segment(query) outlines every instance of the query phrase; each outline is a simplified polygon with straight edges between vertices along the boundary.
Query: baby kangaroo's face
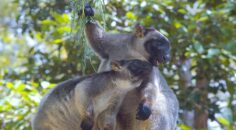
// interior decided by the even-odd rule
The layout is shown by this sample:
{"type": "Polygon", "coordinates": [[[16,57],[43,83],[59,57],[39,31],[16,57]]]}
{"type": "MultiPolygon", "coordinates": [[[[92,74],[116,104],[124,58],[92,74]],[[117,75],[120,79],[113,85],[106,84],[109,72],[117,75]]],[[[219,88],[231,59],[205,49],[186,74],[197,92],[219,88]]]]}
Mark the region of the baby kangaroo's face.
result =
{"type": "Polygon", "coordinates": [[[152,71],[152,65],[148,62],[140,60],[135,59],[133,60],[123,60],[115,62],[117,63],[112,65],[114,66],[115,65],[115,67],[112,68],[120,68],[115,70],[119,70],[119,72],[123,74],[125,77],[130,79],[135,82],[136,81],[141,80],[141,81],[149,77],[149,76],[152,71]]]}
{"type": "Polygon", "coordinates": [[[138,79],[136,78],[140,79],[143,79],[147,77],[149,77],[149,76],[152,71],[152,66],[149,62],[138,60],[127,60],[129,61],[124,61],[126,65],[127,63],[127,69],[130,73],[133,78],[138,79]]]}

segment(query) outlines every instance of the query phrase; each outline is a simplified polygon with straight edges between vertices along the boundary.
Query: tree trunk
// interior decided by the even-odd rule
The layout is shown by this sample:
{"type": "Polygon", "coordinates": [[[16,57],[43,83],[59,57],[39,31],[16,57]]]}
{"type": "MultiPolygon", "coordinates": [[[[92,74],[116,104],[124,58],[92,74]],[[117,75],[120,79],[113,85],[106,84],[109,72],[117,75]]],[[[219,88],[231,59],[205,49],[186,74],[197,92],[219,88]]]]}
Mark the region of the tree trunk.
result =
{"type": "Polygon", "coordinates": [[[196,87],[199,91],[199,96],[200,98],[198,102],[196,102],[194,114],[194,128],[198,130],[207,129],[208,112],[208,98],[207,100],[208,93],[207,89],[209,81],[207,79],[205,73],[201,70],[199,71],[198,72],[196,84],[196,87]]]}
{"type": "Polygon", "coordinates": [[[199,65],[198,67],[197,74],[196,85],[193,85],[192,80],[192,76],[190,68],[191,68],[191,59],[189,58],[181,58],[179,63],[181,67],[180,70],[180,79],[182,83],[181,85],[182,89],[186,89],[191,86],[196,88],[197,89],[199,94],[199,98],[198,101],[196,101],[193,111],[184,110],[183,113],[183,120],[184,124],[189,125],[187,126],[193,127],[198,130],[203,130],[207,129],[208,123],[207,125],[208,117],[208,93],[207,89],[209,81],[207,79],[206,73],[199,65]]]}

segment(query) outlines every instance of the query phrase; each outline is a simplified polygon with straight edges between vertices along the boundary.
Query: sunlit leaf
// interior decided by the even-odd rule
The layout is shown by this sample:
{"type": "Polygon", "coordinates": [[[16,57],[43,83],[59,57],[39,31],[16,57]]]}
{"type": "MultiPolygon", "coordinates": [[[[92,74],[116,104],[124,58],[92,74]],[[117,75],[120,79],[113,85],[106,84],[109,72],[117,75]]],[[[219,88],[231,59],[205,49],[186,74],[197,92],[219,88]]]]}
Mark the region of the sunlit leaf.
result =
{"type": "Polygon", "coordinates": [[[5,35],[2,39],[4,43],[11,43],[12,42],[12,38],[9,36],[5,35]]]}
{"type": "Polygon", "coordinates": [[[186,14],[186,11],[183,9],[178,9],[178,12],[184,14],[186,14]]]}
{"type": "Polygon", "coordinates": [[[177,28],[177,29],[181,27],[183,25],[179,22],[175,21],[174,24],[175,28],[177,28]]]}
{"type": "Polygon", "coordinates": [[[66,33],[67,33],[71,32],[71,28],[69,27],[58,27],[56,30],[57,32],[61,34],[66,33]]]}
{"type": "Polygon", "coordinates": [[[39,40],[42,40],[42,33],[38,32],[35,34],[35,38],[39,40]]]}
{"type": "Polygon", "coordinates": [[[126,15],[126,17],[130,19],[135,20],[136,18],[135,14],[132,12],[127,12],[126,15]]]}
{"type": "Polygon", "coordinates": [[[45,20],[41,21],[42,26],[43,25],[48,25],[46,26],[51,25],[55,25],[56,23],[54,21],[50,20],[45,20]]]}
{"type": "Polygon", "coordinates": [[[17,91],[21,91],[25,89],[25,84],[21,83],[18,85],[17,85],[16,89],[17,91]]]}
{"type": "Polygon", "coordinates": [[[54,42],[52,43],[58,44],[63,42],[65,40],[61,39],[56,39],[52,41],[54,42]]]}
{"type": "Polygon", "coordinates": [[[53,12],[55,13],[52,13],[53,16],[58,23],[62,23],[65,24],[69,23],[70,18],[68,14],[61,14],[63,15],[53,12]]]}
{"type": "Polygon", "coordinates": [[[229,126],[229,123],[226,119],[222,117],[218,117],[217,120],[222,124],[227,126],[228,124],[229,126]]]}
{"type": "Polygon", "coordinates": [[[201,17],[201,18],[197,20],[200,22],[204,22],[208,20],[210,18],[207,16],[203,16],[205,17],[201,17]]]}
{"type": "Polygon", "coordinates": [[[179,127],[183,130],[191,130],[191,127],[188,126],[183,124],[180,124],[179,127]]]}
{"type": "Polygon", "coordinates": [[[7,82],[6,85],[9,89],[13,89],[14,87],[13,83],[9,82],[7,82]]]}

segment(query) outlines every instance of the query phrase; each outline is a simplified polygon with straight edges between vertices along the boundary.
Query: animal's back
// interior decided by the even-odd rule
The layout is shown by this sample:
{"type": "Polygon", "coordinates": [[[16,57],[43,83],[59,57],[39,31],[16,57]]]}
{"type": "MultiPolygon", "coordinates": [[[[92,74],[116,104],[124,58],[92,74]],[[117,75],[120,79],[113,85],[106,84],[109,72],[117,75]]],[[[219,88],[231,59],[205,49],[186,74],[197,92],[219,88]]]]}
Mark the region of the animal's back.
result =
{"type": "Polygon", "coordinates": [[[40,113],[36,115],[33,120],[33,130],[75,130],[80,129],[80,122],[81,122],[79,114],[77,113],[75,109],[73,111],[73,108],[75,108],[71,102],[69,102],[62,104],[60,102],[60,104],[56,102],[53,106],[47,108],[46,110],[44,109],[38,112],[40,113]],[[56,108],[58,109],[55,109],[56,108]]]}
{"type": "Polygon", "coordinates": [[[79,116],[74,103],[73,94],[74,94],[73,90],[77,84],[78,84],[85,79],[87,78],[85,77],[77,77],[63,82],[59,84],[49,91],[43,98],[39,106],[37,114],[33,117],[32,122],[32,126],[33,130],[69,130],[80,129],[80,121],[79,116]]]}

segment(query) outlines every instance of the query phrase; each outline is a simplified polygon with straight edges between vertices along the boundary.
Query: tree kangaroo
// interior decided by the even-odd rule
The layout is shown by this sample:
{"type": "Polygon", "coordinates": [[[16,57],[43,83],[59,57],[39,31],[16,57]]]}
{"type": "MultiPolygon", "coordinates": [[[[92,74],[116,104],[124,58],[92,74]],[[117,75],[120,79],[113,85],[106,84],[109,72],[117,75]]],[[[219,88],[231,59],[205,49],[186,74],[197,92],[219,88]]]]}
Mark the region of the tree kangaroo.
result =
{"type": "MultiPolygon", "coordinates": [[[[115,34],[104,31],[97,23],[90,20],[86,25],[86,30],[87,38],[91,47],[96,53],[99,57],[101,61],[98,72],[100,72],[112,69],[109,67],[110,61],[116,60],[133,59],[139,59],[149,61],[153,65],[153,69],[150,81],[143,86],[142,89],[137,89],[135,88],[128,92],[122,104],[117,117],[117,130],[171,130],[175,129],[179,106],[178,101],[175,95],[168,85],[156,66],[160,63],[166,62],[170,59],[169,55],[170,51],[170,44],[167,38],[164,36],[154,28],[147,28],[140,26],[136,26],[136,33],[119,34],[115,34]]],[[[91,18],[95,13],[89,4],[86,4],[84,11],[86,16],[91,18]]]]}
{"type": "Polygon", "coordinates": [[[58,85],[52,89],[45,95],[40,104],[38,112],[33,119],[32,123],[33,125],[33,130],[78,130],[82,129],[85,130],[90,129],[97,130],[98,127],[101,130],[115,130],[116,126],[116,117],[123,99],[128,91],[136,87],[139,87],[144,80],[148,80],[149,76],[152,71],[152,65],[146,61],[136,60],[123,60],[112,63],[112,70],[80,78],[76,78],[65,81],[58,85]],[[92,109],[89,111],[87,110],[92,109]]]}

